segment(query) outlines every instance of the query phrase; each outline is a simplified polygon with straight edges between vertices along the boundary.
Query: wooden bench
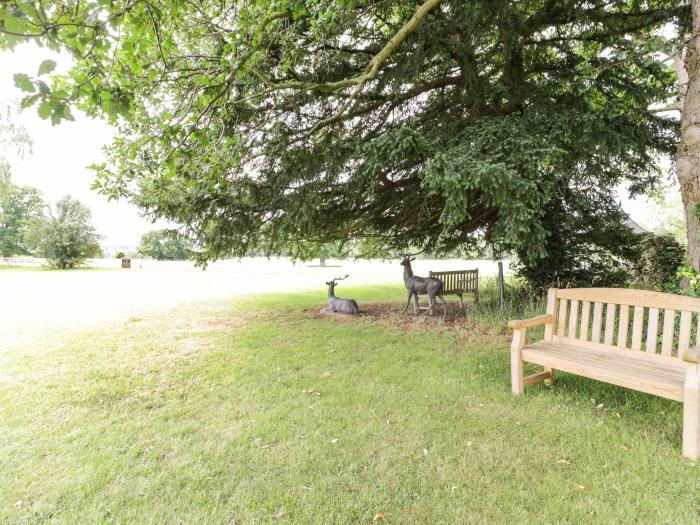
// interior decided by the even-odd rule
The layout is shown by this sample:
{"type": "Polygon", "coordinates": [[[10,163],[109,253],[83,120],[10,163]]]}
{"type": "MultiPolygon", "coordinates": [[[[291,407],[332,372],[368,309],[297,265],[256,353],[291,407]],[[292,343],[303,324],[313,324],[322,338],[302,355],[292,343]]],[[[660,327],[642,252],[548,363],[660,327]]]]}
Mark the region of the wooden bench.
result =
{"type": "Polygon", "coordinates": [[[700,372],[697,348],[691,349],[692,325],[697,326],[694,346],[700,345],[700,299],[650,291],[607,288],[576,289],[549,289],[546,314],[527,320],[511,321],[508,326],[514,330],[511,348],[511,377],[513,394],[522,394],[525,386],[546,379],[553,380],[555,369],[683,402],[683,455],[693,461],[700,456],[700,372]],[[526,329],[544,324],[544,338],[538,342],[526,344],[526,329]],[[523,378],[523,362],[543,365],[543,371],[523,378]]]}
{"type": "Polygon", "coordinates": [[[458,295],[460,300],[460,306],[463,311],[464,307],[463,296],[466,293],[473,293],[475,302],[479,303],[479,284],[478,269],[474,270],[445,271],[437,272],[430,271],[428,276],[441,279],[443,283],[443,294],[458,295]]]}

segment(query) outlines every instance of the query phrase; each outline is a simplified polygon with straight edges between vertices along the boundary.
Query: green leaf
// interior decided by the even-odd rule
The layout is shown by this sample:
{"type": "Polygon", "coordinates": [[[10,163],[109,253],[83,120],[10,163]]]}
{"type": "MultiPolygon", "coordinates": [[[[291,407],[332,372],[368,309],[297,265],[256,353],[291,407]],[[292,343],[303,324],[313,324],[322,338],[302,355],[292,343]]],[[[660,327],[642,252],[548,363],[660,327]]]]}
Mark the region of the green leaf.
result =
{"type": "Polygon", "coordinates": [[[21,102],[21,106],[22,108],[26,108],[30,107],[39,99],[40,95],[39,94],[35,94],[33,95],[29,95],[23,98],[21,102]]]}
{"type": "Polygon", "coordinates": [[[13,77],[15,86],[25,92],[34,93],[36,90],[36,88],[30,77],[26,74],[22,73],[16,73],[13,77]]]}
{"type": "Polygon", "coordinates": [[[52,110],[52,106],[51,102],[47,100],[43,100],[38,109],[38,115],[43,119],[47,119],[51,116],[52,110]]]}
{"type": "Polygon", "coordinates": [[[48,74],[54,71],[57,65],[56,61],[49,59],[42,61],[38,69],[38,75],[48,74]]]}

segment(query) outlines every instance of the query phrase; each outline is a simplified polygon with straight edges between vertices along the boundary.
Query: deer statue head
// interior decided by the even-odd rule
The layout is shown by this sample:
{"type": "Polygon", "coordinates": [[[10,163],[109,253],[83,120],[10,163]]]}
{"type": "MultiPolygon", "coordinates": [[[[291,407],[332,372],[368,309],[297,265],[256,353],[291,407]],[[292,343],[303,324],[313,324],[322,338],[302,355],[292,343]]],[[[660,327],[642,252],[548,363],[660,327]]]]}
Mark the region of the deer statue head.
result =
{"type": "Polygon", "coordinates": [[[329,293],[331,296],[334,292],[334,288],[337,284],[337,281],[343,280],[350,276],[347,273],[345,276],[341,277],[335,277],[330,281],[326,282],[325,284],[329,286],[329,293]]]}
{"type": "Polygon", "coordinates": [[[403,266],[408,267],[410,267],[411,263],[416,258],[410,255],[404,255],[404,256],[400,264],[403,266]]]}

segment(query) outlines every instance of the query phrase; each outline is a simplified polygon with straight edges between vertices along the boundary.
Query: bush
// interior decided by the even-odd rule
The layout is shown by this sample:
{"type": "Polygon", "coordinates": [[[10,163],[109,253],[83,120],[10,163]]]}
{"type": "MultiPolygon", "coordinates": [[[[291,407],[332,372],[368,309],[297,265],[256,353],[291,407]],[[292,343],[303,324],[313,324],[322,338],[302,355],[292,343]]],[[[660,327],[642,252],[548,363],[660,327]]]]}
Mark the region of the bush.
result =
{"type": "Polygon", "coordinates": [[[676,288],[676,278],[680,279],[686,276],[687,270],[680,272],[680,277],[676,275],[684,261],[684,249],[671,235],[656,235],[649,233],[642,242],[642,252],[638,260],[633,264],[632,269],[636,283],[644,287],[660,290],[665,289],[672,290],[676,288]]]}
{"type": "Polygon", "coordinates": [[[115,258],[118,259],[122,259],[126,257],[125,253],[122,251],[115,253],[115,258]]]}

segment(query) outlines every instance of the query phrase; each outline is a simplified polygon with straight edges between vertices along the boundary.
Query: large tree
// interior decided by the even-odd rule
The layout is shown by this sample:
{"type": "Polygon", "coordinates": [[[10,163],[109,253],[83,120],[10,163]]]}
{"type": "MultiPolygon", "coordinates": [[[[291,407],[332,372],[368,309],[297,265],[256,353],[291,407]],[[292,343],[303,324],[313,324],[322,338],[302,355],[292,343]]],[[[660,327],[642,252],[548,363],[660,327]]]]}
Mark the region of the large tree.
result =
{"type": "Polygon", "coordinates": [[[0,186],[0,255],[7,257],[15,255],[26,255],[30,253],[30,249],[26,241],[26,235],[29,227],[32,222],[44,216],[45,204],[39,191],[35,188],[27,186],[18,186],[8,182],[0,186]]]}
{"type": "Polygon", "coordinates": [[[684,66],[687,76],[687,80],[681,120],[681,138],[678,148],[676,160],[676,170],[681,190],[685,214],[688,246],[688,261],[695,270],[700,272],[700,113],[700,1],[692,0],[692,35],[685,49],[684,66]]]}
{"type": "MultiPolygon", "coordinates": [[[[210,0],[89,0],[55,3],[48,10],[30,1],[12,0],[0,7],[0,46],[11,48],[29,38],[72,52],[77,62],[67,77],[18,74],[15,82],[29,93],[24,105],[38,104],[39,114],[60,123],[73,105],[111,120],[121,130],[110,150],[110,163],[99,166],[97,187],[110,196],[127,196],[152,215],[185,223],[203,244],[202,258],[261,249],[272,252],[302,244],[368,237],[385,250],[427,249],[436,252],[485,243],[497,250],[515,250],[530,268],[556,246],[558,233],[572,238],[602,203],[604,215],[617,229],[620,217],[612,188],[625,181],[637,193],[655,184],[655,157],[674,152],[678,123],[649,109],[673,96],[673,69],[655,58],[659,29],[667,24],[685,25],[690,13],[675,0],[534,0],[518,2],[507,0],[428,0],[421,3],[402,0],[300,0],[225,2],[210,0]],[[580,212],[590,191],[596,191],[596,204],[580,212]],[[563,212],[568,221],[556,223],[563,212]]],[[[48,62],[37,73],[50,74],[54,64],[48,62]]],[[[603,247],[615,256],[615,246],[603,247]]]]}
{"type": "Polygon", "coordinates": [[[49,207],[46,216],[36,219],[32,223],[26,236],[27,241],[37,255],[46,258],[51,266],[61,269],[71,269],[83,265],[88,258],[101,256],[102,252],[99,242],[99,237],[91,223],[91,212],[86,206],[70,196],[65,196],[57,202],[54,209],[49,207]]]}

